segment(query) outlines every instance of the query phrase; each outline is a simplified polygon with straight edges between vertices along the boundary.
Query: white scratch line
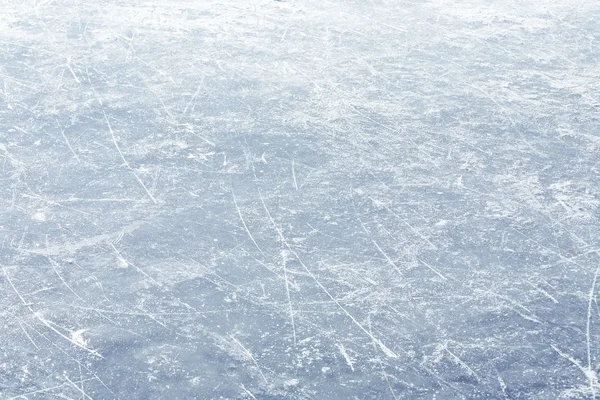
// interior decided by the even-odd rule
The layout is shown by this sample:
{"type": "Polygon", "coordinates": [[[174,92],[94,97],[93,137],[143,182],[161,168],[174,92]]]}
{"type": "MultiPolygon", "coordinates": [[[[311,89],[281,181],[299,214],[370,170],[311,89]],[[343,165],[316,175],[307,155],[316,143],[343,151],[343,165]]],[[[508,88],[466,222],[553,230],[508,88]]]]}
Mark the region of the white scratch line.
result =
{"type": "Polygon", "coordinates": [[[344,344],[336,344],[341,354],[344,358],[346,363],[351,370],[354,371],[353,361],[352,360],[346,351],[344,346],[342,345],[344,344]]]}
{"type": "Polygon", "coordinates": [[[247,394],[253,399],[257,400],[257,398],[242,384],[240,384],[240,386],[244,391],[247,394]]]}
{"type": "MultiPolygon", "coordinates": [[[[438,250],[437,246],[436,246],[427,238],[416,229],[403,218],[387,206],[383,204],[383,207],[402,222],[418,236],[424,241],[430,245],[434,250],[438,250]]],[[[375,203],[375,201],[373,198],[369,197],[370,200],[375,203]]]]}
{"type": "Polygon", "coordinates": [[[559,303],[557,299],[555,298],[549,293],[545,290],[534,284],[530,282],[526,282],[536,290],[541,293],[546,297],[553,301],[556,305],[557,304],[559,303]]]}
{"type": "Polygon", "coordinates": [[[389,264],[395,268],[400,275],[402,275],[402,271],[400,269],[391,259],[381,248],[375,240],[371,238],[372,243],[375,245],[378,250],[385,258],[389,264]]]}
{"type": "Polygon", "coordinates": [[[61,132],[61,134],[67,146],[72,153],[73,155],[80,164],[81,162],[81,161],[79,157],[74,150],[71,145],[69,140],[65,134],[64,130],[58,121],[58,119],[57,118],[57,123],[61,132]]]}
{"type": "Polygon", "coordinates": [[[470,375],[479,380],[479,376],[477,375],[473,369],[472,369],[464,362],[457,356],[446,347],[444,347],[444,348],[448,354],[449,353],[456,362],[466,370],[468,371],[470,375]]]}
{"type": "Polygon", "coordinates": [[[40,349],[22,325],[22,324],[20,320],[17,321],[21,329],[29,340],[37,350],[41,350],[40,349]]]}
{"type": "Polygon", "coordinates": [[[156,285],[160,287],[162,287],[162,285],[148,274],[140,268],[125,259],[114,245],[115,244],[111,243],[111,246],[115,252],[115,254],[119,260],[124,265],[128,266],[132,266],[139,272],[151,281],[156,285]]]}
{"type": "Polygon", "coordinates": [[[90,400],[93,400],[93,398],[88,395],[83,389],[65,375],[64,374],[64,378],[78,391],[86,398],[90,400]]]}
{"type": "Polygon", "coordinates": [[[110,132],[113,143],[126,167],[130,170],[138,182],[143,188],[147,194],[154,204],[158,204],[157,200],[153,196],[148,189],[135,172],[124,157],[118,145],[111,126],[109,121],[105,112],[103,111],[104,117],[110,132]]]}
{"type": "Polygon", "coordinates": [[[70,71],[72,75],[77,83],[80,83],[80,81],[79,79],[73,70],[70,64],[70,60],[67,60],[67,64],[66,62],[67,67],[70,71]]]}
{"type": "Polygon", "coordinates": [[[284,256],[283,263],[283,267],[285,284],[289,311],[292,328],[294,346],[295,345],[297,344],[296,327],[295,326],[294,313],[292,305],[291,297],[289,289],[289,280],[288,280],[286,263],[287,261],[285,257],[284,256]]]}
{"type": "MultiPolygon", "coordinates": [[[[195,100],[201,89],[203,85],[204,79],[204,77],[202,77],[200,84],[199,84],[197,89],[188,103],[185,108],[183,112],[183,114],[185,114],[190,106],[195,100]]],[[[192,111],[194,110],[195,104],[194,107],[193,106],[192,111]]]]}
{"type": "Polygon", "coordinates": [[[422,260],[418,258],[417,259],[417,260],[443,279],[444,280],[448,280],[447,278],[434,268],[430,265],[422,260]]]}
{"type": "Polygon", "coordinates": [[[243,217],[240,209],[237,203],[234,193],[232,191],[232,198],[238,214],[245,230],[248,235],[256,247],[262,255],[266,257],[266,256],[262,250],[259,246],[251,233],[248,228],[243,217]]]}
{"type": "Polygon", "coordinates": [[[562,357],[566,359],[576,366],[588,379],[592,395],[592,399],[595,400],[596,398],[596,387],[598,384],[598,379],[596,374],[593,370],[583,366],[578,360],[568,354],[563,352],[559,349],[553,344],[550,346],[562,357]]]}
{"type": "MultiPolygon", "coordinates": [[[[68,290],[79,299],[79,300],[84,301],[72,288],[65,280],[59,272],[57,268],[56,267],[56,262],[51,258],[50,254],[45,255],[48,259],[52,268],[61,281],[68,290]]],[[[50,248],[49,247],[48,238],[47,234],[45,239],[46,245],[46,249],[50,248]]]]}
{"type": "Polygon", "coordinates": [[[234,337],[231,335],[228,336],[237,343],[244,351],[249,357],[255,365],[265,383],[268,385],[268,382],[260,367],[258,363],[249,350],[240,342],[234,337]]]}
{"type": "Polygon", "coordinates": [[[83,345],[77,341],[65,335],[51,325],[57,325],[51,321],[47,320],[36,312],[33,312],[36,318],[46,326],[54,332],[60,336],[74,345],[90,353],[91,354],[103,359],[104,357],[95,350],[87,347],[83,345]]]}
{"type": "Polygon", "coordinates": [[[600,272],[600,266],[598,266],[594,274],[593,280],[590,291],[589,296],[587,313],[586,330],[587,363],[587,376],[590,383],[590,387],[592,394],[592,398],[596,399],[595,383],[596,383],[593,378],[597,379],[595,372],[592,368],[591,359],[591,349],[590,351],[591,341],[590,328],[592,313],[592,304],[598,275],[600,272]]]}
{"type": "Polygon", "coordinates": [[[294,184],[295,190],[298,191],[298,186],[296,178],[294,163],[294,160],[292,160],[291,164],[293,180],[294,184]]]}
{"type": "MultiPolygon", "coordinates": [[[[356,214],[363,229],[377,249],[384,257],[391,266],[395,268],[397,272],[401,275],[403,275],[402,271],[400,269],[387,254],[378,244],[372,237],[371,234],[366,227],[359,215],[356,213],[356,214]]],[[[355,210],[356,211],[356,207],[355,210]]]]}

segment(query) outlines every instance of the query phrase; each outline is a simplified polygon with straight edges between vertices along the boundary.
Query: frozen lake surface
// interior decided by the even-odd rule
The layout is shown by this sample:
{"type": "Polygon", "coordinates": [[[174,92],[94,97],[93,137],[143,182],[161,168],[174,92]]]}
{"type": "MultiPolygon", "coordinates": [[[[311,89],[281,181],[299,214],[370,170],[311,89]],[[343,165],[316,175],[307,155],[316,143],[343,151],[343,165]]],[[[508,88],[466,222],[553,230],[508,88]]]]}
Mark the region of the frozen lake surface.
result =
{"type": "Polygon", "coordinates": [[[598,1],[300,0],[274,1],[2,0],[0,18],[0,399],[259,399],[263,400],[442,399],[600,399],[600,281],[600,10],[598,1]]]}

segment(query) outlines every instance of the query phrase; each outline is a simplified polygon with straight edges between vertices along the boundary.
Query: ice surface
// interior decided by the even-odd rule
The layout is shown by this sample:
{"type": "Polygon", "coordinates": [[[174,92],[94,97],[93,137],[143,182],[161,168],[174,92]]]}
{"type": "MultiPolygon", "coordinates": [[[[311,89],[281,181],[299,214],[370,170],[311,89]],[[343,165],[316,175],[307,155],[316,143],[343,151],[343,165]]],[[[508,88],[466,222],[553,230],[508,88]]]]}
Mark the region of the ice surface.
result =
{"type": "Polygon", "coordinates": [[[0,399],[587,399],[600,398],[600,310],[597,300],[600,259],[600,3],[592,0],[269,1],[3,0],[0,9],[0,399]]]}

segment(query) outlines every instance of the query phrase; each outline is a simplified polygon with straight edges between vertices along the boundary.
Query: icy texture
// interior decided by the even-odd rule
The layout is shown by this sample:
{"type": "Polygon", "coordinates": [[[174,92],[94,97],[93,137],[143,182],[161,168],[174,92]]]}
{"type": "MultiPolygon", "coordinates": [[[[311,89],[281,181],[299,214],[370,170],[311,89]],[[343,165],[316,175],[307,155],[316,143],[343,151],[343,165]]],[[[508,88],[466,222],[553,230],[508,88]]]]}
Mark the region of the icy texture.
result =
{"type": "Polygon", "coordinates": [[[600,398],[600,319],[596,283],[600,265],[600,4],[596,1],[437,0],[425,1],[273,1],[3,0],[0,13],[0,395],[1,399],[533,399],[600,398]]]}

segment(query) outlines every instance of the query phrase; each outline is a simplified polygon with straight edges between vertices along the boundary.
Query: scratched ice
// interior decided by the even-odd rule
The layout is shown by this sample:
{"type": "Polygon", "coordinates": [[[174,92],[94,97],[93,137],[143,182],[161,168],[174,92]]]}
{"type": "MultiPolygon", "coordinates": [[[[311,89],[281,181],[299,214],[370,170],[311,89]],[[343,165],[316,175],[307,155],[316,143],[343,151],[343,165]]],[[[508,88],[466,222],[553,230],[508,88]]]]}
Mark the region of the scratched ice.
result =
{"type": "Polygon", "coordinates": [[[408,399],[600,399],[600,282],[600,3],[593,0],[429,0],[411,1],[369,0],[228,0],[2,0],[0,8],[0,399],[269,399],[289,400],[408,399]]]}

